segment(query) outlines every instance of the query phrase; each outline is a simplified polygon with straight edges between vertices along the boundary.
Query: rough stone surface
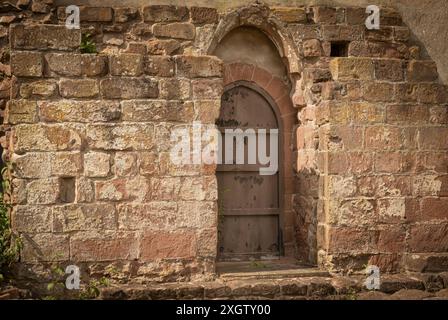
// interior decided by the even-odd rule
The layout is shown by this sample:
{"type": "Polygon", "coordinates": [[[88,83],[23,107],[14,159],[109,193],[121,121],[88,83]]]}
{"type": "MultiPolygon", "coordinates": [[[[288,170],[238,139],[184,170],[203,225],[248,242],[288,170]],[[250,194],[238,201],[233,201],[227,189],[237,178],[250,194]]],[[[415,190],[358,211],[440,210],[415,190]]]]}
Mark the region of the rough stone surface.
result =
{"type": "MultiPolygon", "coordinates": [[[[229,12],[196,6],[146,5],[140,8],[99,6],[81,6],[82,31],[64,28],[65,7],[56,8],[47,0],[17,3],[17,10],[1,16],[0,39],[6,47],[0,51],[0,108],[4,110],[5,134],[1,139],[5,160],[11,161],[15,228],[26,235],[21,261],[34,271],[38,261],[80,262],[90,274],[102,275],[109,263],[120,269],[121,279],[137,278],[144,281],[187,281],[213,277],[217,252],[218,194],[214,165],[175,165],[170,161],[171,133],[178,128],[190,128],[194,120],[214,125],[225,87],[238,80],[260,87],[275,104],[282,123],[284,192],[280,200],[284,209],[283,245],[285,256],[332,271],[359,272],[371,263],[379,266],[382,272],[440,272],[448,270],[447,218],[448,175],[447,111],[448,93],[435,64],[394,9],[382,9],[382,30],[370,32],[364,28],[365,8],[313,4],[281,7],[253,4],[229,12]],[[270,48],[255,45],[257,54],[267,59],[249,63],[236,54],[225,64],[212,54],[217,44],[242,24],[260,29],[270,48]],[[98,53],[80,54],[81,32],[91,32],[98,53]],[[276,56],[281,65],[281,76],[267,72],[272,56],[262,56],[265,50],[276,56]]],[[[350,281],[313,281],[231,283],[216,287],[187,286],[180,289],[119,292],[122,296],[138,294],[150,297],[219,297],[306,297],[351,296],[349,290],[357,286],[350,281]]],[[[384,276],[382,291],[389,295],[402,289],[438,292],[447,281],[442,275],[422,279],[384,276]]],[[[431,298],[421,293],[404,291],[396,295],[431,298]]],[[[368,293],[365,298],[381,297],[380,293],[368,293]]],[[[252,45],[243,39],[239,46],[252,45]]]]}

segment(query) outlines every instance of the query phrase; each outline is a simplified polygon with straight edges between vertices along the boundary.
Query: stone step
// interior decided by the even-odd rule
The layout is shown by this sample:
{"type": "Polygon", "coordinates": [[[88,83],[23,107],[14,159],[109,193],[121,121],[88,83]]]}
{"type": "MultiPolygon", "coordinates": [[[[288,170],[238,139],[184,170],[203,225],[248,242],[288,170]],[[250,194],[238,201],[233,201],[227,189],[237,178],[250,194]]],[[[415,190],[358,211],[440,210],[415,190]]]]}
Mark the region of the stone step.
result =
{"type": "Polygon", "coordinates": [[[330,277],[330,272],[320,270],[316,268],[299,268],[295,269],[280,270],[270,271],[264,271],[242,272],[221,273],[218,277],[224,281],[239,280],[254,280],[283,279],[298,278],[311,277],[330,277]]]}
{"type": "Polygon", "coordinates": [[[414,275],[402,274],[381,276],[381,287],[379,291],[368,291],[364,285],[365,275],[343,276],[311,276],[311,272],[317,272],[313,267],[305,276],[278,279],[264,278],[254,274],[254,278],[218,278],[214,281],[200,282],[133,284],[120,285],[116,284],[101,289],[100,299],[112,300],[117,299],[140,300],[183,299],[306,299],[335,299],[339,300],[358,299],[394,299],[412,297],[444,299],[448,297],[448,292],[443,288],[448,288],[448,274],[441,274],[427,275],[423,278],[414,275]],[[395,292],[401,292],[394,296],[395,292]]]}
{"type": "Polygon", "coordinates": [[[330,273],[311,266],[300,265],[294,260],[281,259],[279,260],[256,261],[240,262],[221,262],[217,263],[217,273],[220,279],[224,281],[237,280],[278,279],[302,278],[307,277],[330,277],[330,273]]]}

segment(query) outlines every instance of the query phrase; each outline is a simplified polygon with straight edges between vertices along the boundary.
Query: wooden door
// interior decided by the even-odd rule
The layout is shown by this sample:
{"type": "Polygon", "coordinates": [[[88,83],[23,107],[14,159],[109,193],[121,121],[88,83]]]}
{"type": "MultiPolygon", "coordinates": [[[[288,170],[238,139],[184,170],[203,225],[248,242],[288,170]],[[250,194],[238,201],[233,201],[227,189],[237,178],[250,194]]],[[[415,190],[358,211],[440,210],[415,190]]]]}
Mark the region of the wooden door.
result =
{"type": "MultiPolygon", "coordinates": [[[[275,174],[269,175],[260,175],[259,170],[261,166],[258,157],[255,164],[248,164],[248,157],[247,152],[250,139],[248,136],[244,141],[245,156],[244,164],[236,164],[236,142],[233,147],[233,164],[219,164],[217,170],[218,187],[219,225],[218,250],[219,261],[236,261],[258,259],[271,259],[279,256],[281,250],[280,227],[280,205],[279,168],[275,174]]],[[[220,116],[217,122],[222,137],[221,150],[224,159],[225,157],[225,129],[254,129],[257,142],[259,138],[258,129],[267,129],[267,149],[271,149],[269,133],[271,129],[278,129],[278,121],[269,98],[257,90],[246,85],[236,85],[226,90],[223,95],[220,116]]],[[[281,144],[278,140],[279,154],[281,144]]],[[[281,158],[277,163],[281,164],[281,158]]]]}

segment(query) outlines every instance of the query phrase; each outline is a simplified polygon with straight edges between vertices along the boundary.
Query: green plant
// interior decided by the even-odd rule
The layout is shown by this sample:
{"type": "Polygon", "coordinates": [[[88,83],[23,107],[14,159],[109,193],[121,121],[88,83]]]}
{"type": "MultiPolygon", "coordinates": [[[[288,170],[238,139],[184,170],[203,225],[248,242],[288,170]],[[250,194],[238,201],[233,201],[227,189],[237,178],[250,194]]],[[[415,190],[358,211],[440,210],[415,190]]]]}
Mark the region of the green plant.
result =
{"type": "Polygon", "coordinates": [[[110,285],[109,279],[105,278],[107,277],[103,277],[98,280],[95,279],[90,281],[86,286],[80,293],[79,295],[79,299],[84,300],[97,298],[100,294],[100,287],[106,287],[110,285]]]}
{"type": "Polygon", "coordinates": [[[4,271],[5,267],[9,267],[11,263],[15,261],[21,247],[21,243],[20,238],[11,228],[10,219],[10,212],[11,206],[4,199],[11,199],[9,180],[10,182],[9,171],[9,167],[8,165],[1,170],[2,180],[2,192],[0,192],[0,275],[0,282],[4,278],[1,274],[4,271]]]}
{"type": "Polygon", "coordinates": [[[81,53],[97,53],[97,50],[95,42],[94,43],[91,37],[91,34],[87,33],[82,35],[81,43],[80,47],[81,53]]]}
{"type": "Polygon", "coordinates": [[[345,297],[347,301],[348,300],[357,300],[357,293],[355,289],[351,288],[347,293],[345,297]]]}
{"type": "Polygon", "coordinates": [[[56,300],[56,296],[60,293],[65,289],[64,279],[65,273],[63,269],[60,266],[56,265],[48,266],[46,267],[51,269],[50,270],[50,279],[48,283],[46,288],[49,294],[50,293],[52,294],[50,295],[45,296],[41,299],[46,300],[56,300]]]}

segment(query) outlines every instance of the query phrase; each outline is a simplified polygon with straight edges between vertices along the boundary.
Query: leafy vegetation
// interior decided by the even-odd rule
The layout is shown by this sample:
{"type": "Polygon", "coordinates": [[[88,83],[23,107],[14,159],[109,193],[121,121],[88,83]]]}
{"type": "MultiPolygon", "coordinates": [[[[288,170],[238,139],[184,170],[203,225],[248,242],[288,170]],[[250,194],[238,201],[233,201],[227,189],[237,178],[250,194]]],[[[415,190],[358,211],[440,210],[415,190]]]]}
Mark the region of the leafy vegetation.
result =
{"type": "Polygon", "coordinates": [[[91,35],[92,34],[87,33],[82,35],[81,43],[80,47],[81,53],[97,53],[97,50],[95,42],[92,40],[91,35]]]}
{"type": "Polygon", "coordinates": [[[110,284],[109,278],[103,277],[98,280],[91,280],[86,286],[80,293],[79,295],[79,299],[84,300],[97,298],[100,294],[100,287],[108,287],[110,284]]]}
{"type": "Polygon", "coordinates": [[[3,178],[2,181],[2,192],[0,192],[0,282],[4,280],[3,272],[4,272],[6,267],[10,266],[15,260],[21,247],[21,242],[19,237],[13,232],[11,228],[10,217],[10,205],[6,203],[5,198],[10,199],[11,195],[10,194],[9,175],[8,165],[2,169],[1,174],[3,178]]]}

